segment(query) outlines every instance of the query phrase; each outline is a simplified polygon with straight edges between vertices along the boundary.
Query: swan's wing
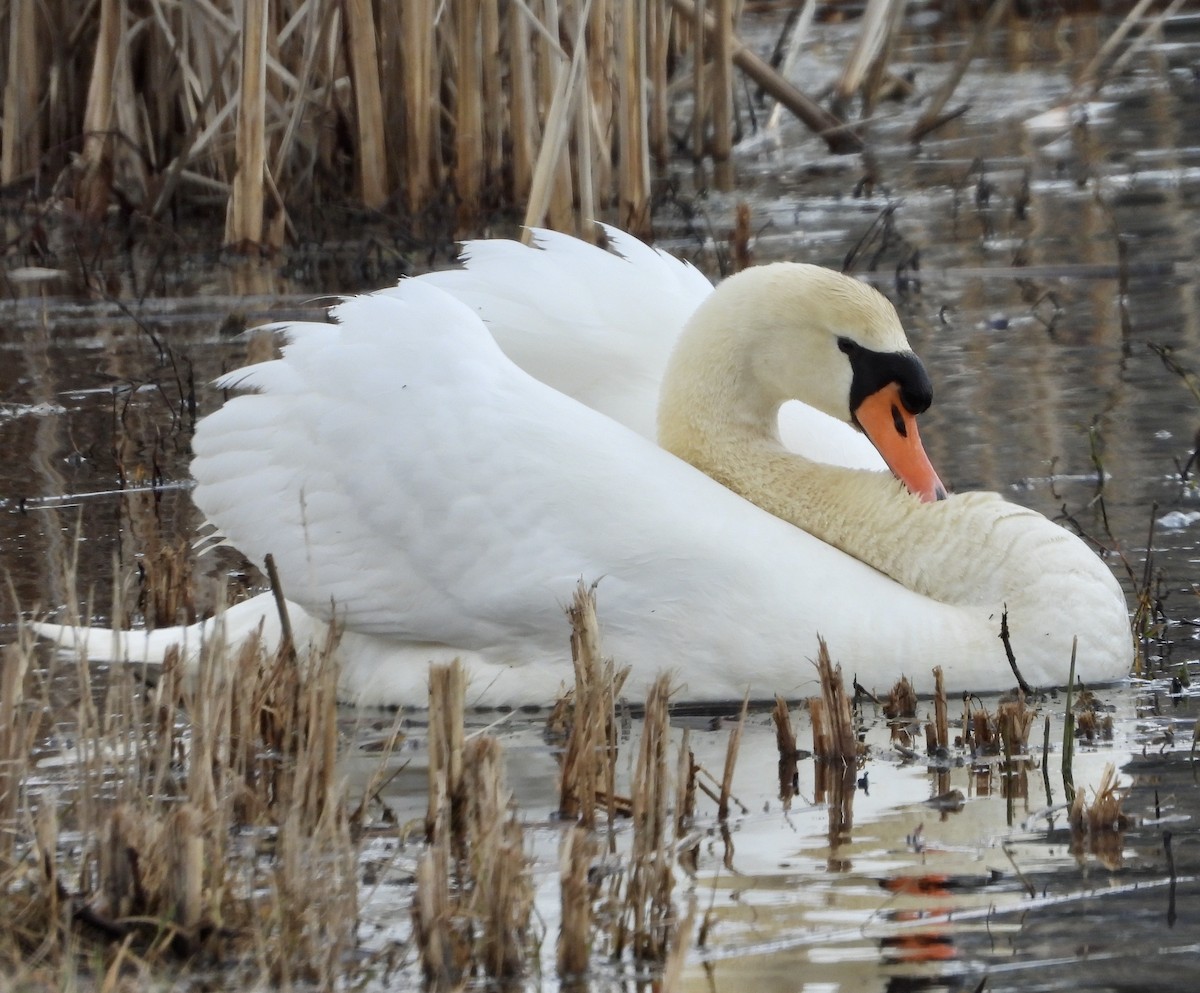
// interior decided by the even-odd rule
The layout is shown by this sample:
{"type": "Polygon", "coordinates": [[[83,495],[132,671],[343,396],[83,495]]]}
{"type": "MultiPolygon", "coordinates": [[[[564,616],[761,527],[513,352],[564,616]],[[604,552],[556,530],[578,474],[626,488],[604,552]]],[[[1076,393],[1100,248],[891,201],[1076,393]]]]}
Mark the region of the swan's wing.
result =
{"type": "Polygon", "coordinates": [[[479,315],[507,355],[530,375],[653,440],[659,386],[670,351],[682,327],[713,287],[693,266],[647,246],[624,232],[606,227],[612,252],[553,231],[533,229],[533,247],[506,240],[467,241],[461,254],[466,267],[424,275],[418,278],[451,293],[479,315]]]}
{"type": "Polygon", "coordinates": [[[687,549],[686,490],[678,493],[680,472],[720,489],[652,444],[528,376],[506,359],[469,308],[420,278],[389,292],[348,299],[333,309],[338,324],[296,324],[290,328],[283,358],[228,375],[218,385],[256,390],[231,400],[200,424],[194,442],[195,503],[230,542],[256,563],[273,553],[289,598],[326,617],[332,602],[350,629],[477,650],[562,628],[559,607],[579,577],[596,578],[614,568],[653,573],[659,549],[687,549]]]}

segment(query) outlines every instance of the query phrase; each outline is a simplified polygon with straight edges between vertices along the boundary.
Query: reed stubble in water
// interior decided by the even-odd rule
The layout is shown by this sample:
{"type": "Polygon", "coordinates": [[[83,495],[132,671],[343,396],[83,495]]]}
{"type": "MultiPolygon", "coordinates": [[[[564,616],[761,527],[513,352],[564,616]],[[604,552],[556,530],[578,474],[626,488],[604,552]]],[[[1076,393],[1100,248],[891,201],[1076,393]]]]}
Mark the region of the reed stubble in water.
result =
{"type": "Polygon", "coordinates": [[[530,939],[533,892],[523,830],[505,782],[502,747],[494,737],[482,733],[468,739],[465,733],[465,673],[457,660],[448,666],[436,665],[430,668],[428,806],[426,821],[427,848],[418,861],[412,912],[414,937],[426,983],[431,989],[455,989],[475,967],[494,980],[510,980],[523,976],[537,956],[530,939]]]}
{"type": "Polygon", "coordinates": [[[47,967],[64,983],[96,961],[115,965],[128,957],[145,976],[182,960],[221,962],[223,973],[238,984],[306,982],[326,987],[348,972],[347,956],[358,940],[358,848],[349,831],[343,787],[336,772],[336,671],[330,652],[317,653],[304,679],[294,665],[281,669],[253,643],[236,653],[207,650],[197,679],[185,678],[177,657],[168,658],[154,688],[143,685],[132,667],[115,667],[102,687],[94,686],[86,662],[31,666],[30,646],[10,646],[5,655],[1,746],[5,751],[0,809],[6,842],[0,853],[0,908],[8,924],[0,941],[0,970],[10,976],[39,975],[48,982],[47,967]],[[49,715],[71,727],[71,744],[59,757],[66,764],[53,789],[43,788],[34,750],[49,715]],[[66,714],[55,698],[63,680],[76,686],[74,711],[66,714]]]}

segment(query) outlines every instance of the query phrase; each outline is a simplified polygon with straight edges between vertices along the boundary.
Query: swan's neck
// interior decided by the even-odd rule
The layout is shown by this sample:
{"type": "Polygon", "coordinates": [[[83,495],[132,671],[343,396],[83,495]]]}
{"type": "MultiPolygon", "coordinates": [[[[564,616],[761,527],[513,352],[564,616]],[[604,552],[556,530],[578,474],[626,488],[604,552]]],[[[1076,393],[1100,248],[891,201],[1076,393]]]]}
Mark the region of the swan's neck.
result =
{"type": "Polygon", "coordinates": [[[848,469],[815,462],[784,449],[778,437],[778,409],[787,398],[766,395],[748,367],[726,352],[724,361],[712,361],[713,349],[676,350],[664,379],[659,408],[659,443],[666,449],[756,505],[888,575],[912,589],[929,594],[925,567],[912,555],[911,528],[922,506],[890,473],[848,469]]]}

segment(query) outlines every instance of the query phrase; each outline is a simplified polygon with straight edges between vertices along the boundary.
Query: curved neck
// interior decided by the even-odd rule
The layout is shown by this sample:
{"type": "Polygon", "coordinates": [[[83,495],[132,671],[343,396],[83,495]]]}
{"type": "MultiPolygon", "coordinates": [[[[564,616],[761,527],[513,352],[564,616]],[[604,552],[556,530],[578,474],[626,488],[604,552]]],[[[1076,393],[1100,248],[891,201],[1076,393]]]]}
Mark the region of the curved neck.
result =
{"type": "Polygon", "coordinates": [[[766,397],[756,384],[746,384],[751,374],[724,350],[725,362],[711,361],[712,349],[678,349],[670,361],[660,397],[658,420],[659,445],[767,512],[789,522],[907,585],[921,584],[907,556],[890,537],[901,533],[919,504],[890,473],[849,469],[818,463],[786,450],[779,441],[777,424],[782,398],[766,397]]]}

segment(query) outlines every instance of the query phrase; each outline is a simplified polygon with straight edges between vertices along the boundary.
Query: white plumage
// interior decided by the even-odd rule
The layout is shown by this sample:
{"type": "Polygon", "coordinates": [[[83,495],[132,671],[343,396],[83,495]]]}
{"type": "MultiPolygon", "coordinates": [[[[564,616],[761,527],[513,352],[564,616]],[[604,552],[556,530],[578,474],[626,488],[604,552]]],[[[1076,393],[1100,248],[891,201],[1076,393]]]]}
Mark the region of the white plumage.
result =
{"type": "MultiPolygon", "coordinates": [[[[319,639],[332,608],[342,626],[340,690],[348,700],[373,704],[423,704],[428,661],[462,657],[471,675],[472,704],[548,703],[571,676],[564,606],[579,580],[596,581],[604,649],[634,670],[627,691],[638,698],[661,669],[675,672],[682,700],[808,695],[818,632],[847,671],[883,692],[901,672],[927,687],[930,667],[941,664],[952,687],[985,691],[1013,684],[997,632],[1006,603],[1021,671],[1034,684],[1064,681],[1073,637],[1080,637],[1079,674],[1095,682],[1127,674],[1132,651],[1123,597],[1108,568],[1076,538],[1034,513],[981,494],[921,505],[883,475],[878,454],[844,420],[849,412],[822,397],[823,413],[789,402],[780,418],[784,442],[805,454],[799,478],[829,506],[849,508],[824,541],[756,507],[647,440],[653,436],[659,381],[683,324],[730,310],[709,304],[711,286],[693,269],[612,230],[617,256],[561,235],[537,232],[538,249],[507,242],[470,242],[466,269],[408,279],[395,288],[345,300],[332,309],[335,323],[290,325],[283,358],[229,374],[218,385],[248,390],[202,421],[195,437],[196,503],[227,540],[255,562],[274,554],[299,640],[319,639]],[[823,462],[877,470],[847,474],[823,462]]],[[[41,625],[39,631],[67,643],[82,637],[91,655],[160,658],[167,645],[184,641],[194,656],[202,636],[238,640],[264,622],[267,638],[278,637],[274,605],[263,595],[191,629],[114,635],[41,625]]],[[[814,308],[784,308],[765,331],[803,355],[833,387],[850,379],[826,326],[817,327],[814,308]]],[[[850,308],[830,319],[866,344],[904,342],[899,328],[848,327],[863,315],[850,308]]],[[[804,292],[802,267],[779,272],[804,292]]]]}

